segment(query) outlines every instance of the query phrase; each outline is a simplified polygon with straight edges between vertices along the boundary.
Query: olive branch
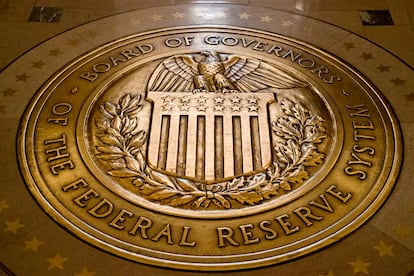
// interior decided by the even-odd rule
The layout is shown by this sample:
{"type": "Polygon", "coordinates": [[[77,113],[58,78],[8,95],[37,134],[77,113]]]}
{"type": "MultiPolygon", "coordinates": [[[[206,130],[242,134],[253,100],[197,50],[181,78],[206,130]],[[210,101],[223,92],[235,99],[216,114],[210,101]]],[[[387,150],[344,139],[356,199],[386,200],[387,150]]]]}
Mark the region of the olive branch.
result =
{"type": "Polygon", "coordinates": [[[273,164],[264,172],[260,172],[250,176],[234,177],[231,181],[227,181],[211,184],[200,183],[189,179],[169,175],[151,168],[146,164],[144,147],[147,139],[147,133],[139,127],[138,113],[142,110],[141,95],[133,96],[126,94],[119,99],[118,103],[106,102],[100,106],[101,117],[95,120],[95,124],[99,131],[96,136],[100,142],[95,147],[97,152],[96,157],[111,168],[107,173],[113,177],[130,178],[138,194],[151,201],[175,207],[198,209],[237,208],[255,205],[287,192],[300,185],[310,177],[306,168],[317,166],[323,162],[324,154],[320,153],[317,146],[325,137],[326,130],[322,127],[323,119],[318,115],[313,114],[301,104],[283,98],[280,103],[285,116],[278,118],[271,123],[272,130],[276,139],[273,149],[273,164]]]}

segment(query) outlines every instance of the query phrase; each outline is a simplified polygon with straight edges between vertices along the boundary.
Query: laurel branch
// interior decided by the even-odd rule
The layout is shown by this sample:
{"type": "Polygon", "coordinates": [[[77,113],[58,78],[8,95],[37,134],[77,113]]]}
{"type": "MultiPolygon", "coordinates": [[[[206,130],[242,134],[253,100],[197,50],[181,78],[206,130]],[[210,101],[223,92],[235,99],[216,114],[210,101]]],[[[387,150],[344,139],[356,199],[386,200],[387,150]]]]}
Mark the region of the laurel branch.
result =
{"type": "Polygon", "coordinates": [[[95,120],[95,124],[99,131],[96,136],[99,141],[95,147],[97,158],[110,167],[107,173],[113,177],[130,178],[138,194],[151,201],[175,207],[197,209],[238,208],[255,205],[290,191],[301,184],[310,177],[307,167],[313,167],[322,163],[325,156],[318,151],[317,145],[321,143],[326,136],[326,131],[322,126],[324,120],[318,115],[312,114],[309,110],[299,103],[295,103],[286,98],[281,100],[280,105],[285,116],[278,118],[271,123],[272,130],[275,138],[273,150],[273,163],[266,171],[249,176],[234,177],[231,181],[227,181],[211,184],[200,183],[189,179],[169,175],[151,168],[146,164],[144,145],[146,144],[147,136],[146,132],[139,127],[138,113],[142,110],[141,95],[133,96],[126,94],[119,99],[118,103],[106,102],[100,106],[101,118],[95,120]]]}

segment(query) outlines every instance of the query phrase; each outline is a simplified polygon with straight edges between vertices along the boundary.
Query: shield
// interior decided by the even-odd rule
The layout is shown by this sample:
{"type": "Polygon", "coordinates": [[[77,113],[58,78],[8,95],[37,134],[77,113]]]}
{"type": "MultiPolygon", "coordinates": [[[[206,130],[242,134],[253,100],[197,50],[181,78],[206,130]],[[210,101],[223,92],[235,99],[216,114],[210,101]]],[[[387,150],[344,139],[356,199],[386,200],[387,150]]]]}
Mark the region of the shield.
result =
{"type": "Polygon", "coordinates": [[[200,182],[217,182],[224,179],[260,171],[270,166],[272,159],[271,149],[272,141],[269,129],[269,115],[271,105],[275,100],[275,93],[265,93],[261,92],[251,93],[229,93],[201,92],[195,93],[187,91],[182,92],[148,91],[147,100],[153,103],[147,158],[148,164],[152,167],[171,175],[193,179],[200,182]]]}

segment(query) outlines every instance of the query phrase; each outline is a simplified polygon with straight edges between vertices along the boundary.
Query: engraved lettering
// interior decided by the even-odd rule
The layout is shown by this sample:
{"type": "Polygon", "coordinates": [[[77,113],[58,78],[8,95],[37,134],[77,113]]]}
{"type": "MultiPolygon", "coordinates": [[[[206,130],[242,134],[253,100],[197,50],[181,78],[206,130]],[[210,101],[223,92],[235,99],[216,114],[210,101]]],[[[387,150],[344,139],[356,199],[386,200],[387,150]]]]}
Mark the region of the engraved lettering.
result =
{"type": "Polygon", "coordinates": [[[129,60],[133,58],[133,57],[137,57],[141,55],[140,53],[134,53],[133,50],[129,49],[130,50],[125,50],[120,53],[122,55],[129,60]]]}
{"type": "Polygon", "coordinates": [[[152,226],[153,222],[149,219],[141,216],[133,227],[128,233],[132,235],[136,235],[136,233],[138,230],[139,228],[141,235],[141,236],[143,239],[147,239],[149,238],[147,234],[146,235],[146,230],[150,228],[152,226]]]}
{"type": "Polygon", "coordinates": [[[98,64],[94,64],[92,68],[95,73],[102,73],[107,72],[111,69],[111,65],[108,63],[100,63],[98,64]]]}
{"type": "Polygon", "coordinates": [[[185,36],[184,39],[185,46],[191,46],[192,42],[193,42],[194,36],[185,36]]]}
{"type": "Polygon", "coordinates": [[[347,166],[344,170],[347,175],[352,176],[359,176],[357,177],[361,180],[365,180],[367,176],[366,172],[359,170],[354,170],[353,167],[349,166],[347,166]]]}
{"type": "Polygon", "coordinates": [[[68,103],[58,103],[52,107],[52,114],[60,117],[50,117],[48,118],[48,122],[52,122],[56,124],[60,124],[64,126],[66,126],[68,122],[68,117],[63,115],[67,115],[72,109],[72,106],[68,103]]]}
{"type": "Polygon", "coordinates": [[[371,118],[371,116],[368,112],[368,109],[364,107],[366,106],[362,104],[358,104],[360,105],[346,105],[347,110],[348,109],[354,110],[357,112],[355,113],[349,113],[350,117],[354,118],[355,117],[366,117],[371,118]]]}
{"type": "Polygon", "coordinates": [[[99,193],[94,190],[95,189],[90,188],[90,189],[78,197],[73,200],[78,206],[82,207],[86,207],[86,203],[85,205],[84,201],[88,201],[91,197],[91,195],[96,198],[99,197],[99,193]]]}
{"type": "Polygon", "coordinates": [[[57,175],[58,173],[59,175],[59,171],[61,171],[67,168],[70,169],[74,169],[75,167],[72,161],[73,160],[66,160],[68,161],[64,161],[55,165],[51,165],[50,168],[53,174],[57,175]]]}
{"type": "Polygon", "coordinates": [[[209,45],[218,45],[219,43],[219,37],[217,36],[209,36],[205,37],[205,43],[209,45]]]}
{"type": "Polygon", "coordinates": [[[250,230],[249,232],[248,229],[252,229],[255,227],[251,224],[247,224],[245,225],[240,225],[239,227],[241,231],[244,242],[244,245],[256,243],[257,243],[261,240],[258,237],[254,238],[253,239],[253,234],[250,230]]]}
{"type": "Polygon", "coordinates": [[[357,142],[361,139],[376,140],[376,137],[375,136],[367,135],[360,134],[356,129],[353,134],[354,134],[353,136],[355,141],[357,142]]]}
{"type": "Polygon", "coordinates": [[[49,149],[45,150],[45,154],[50,156],[47,159],[48,162],[52,162],[58,160],[60,161],[59,163],[55,164],[49,166],[53,174],[58,175],[59,171],[63,170],[67,168],[72,169],[75,167],[71,159],[62,162],[61,159],[65,159],[69,157],[70,156],[67,150],[66,141],[67,143],[66,135],[62,134],[60,138],[48,140],[43,141],[45,145],[48,145],[53,144],[54,148],[49,149]],[[54,144],[59,144],[57,145],[54,144]]]}
{"type": "Polygon", "coordinates": [[[259,227],[261,230],[267,233],[265,236],[265,239],[270,240],[272,240],[278,237],[277,233],[274,229],[270,228],[271,222],[266,220],[261,222],[260,221],[259,227]]]}
{"type": "Polygon", "coordinates": [[[284,231],[286,235],[289,235],[296,232],[300,230],[300,227],[298,226],[292,226],[292,224],[288,221],[289,217],[289,215],[288,214],[284,214],[275,218],[276,220],[280,225],[284,231]]]}
{"type": "Polygon", "coordinates": [[[238,44],[239,42],[237,38],[231,37],[225,37],[222,39],[222,43],[227,46],[234,46],[238,44]]]}
{"type": "Polygon", "coordinates": [[[180,47],[182,44],[183,43],[181,39],[177,38],[170,38],[165,41],[166,46],[171,47],[169,48],[173,48],[180,47]]]}
{"type": "Polygon", "coordinates": [[[126,49],[119,52],[118,54],[124,57],[124,58],[121,57],[111,56],[107,58],[106,62],[99,62],[93,65],[89,71],[83,72],[79,75],[79,79],[80,78],[93,82],[98,78],[100,74],[103,74],[109,71],[113,68],[117,66],[121,62],[125,62],[133,58],[152,52],[154,50],[154,46],[151,44],[141,44],[143,45],[138,45],[131,49],[126,49]],[[139,52],[134,51],[138,50],[139,52]]]}
{"type": "Polygon", "coordinates": [[[142,54],[146,54],[152,52],[154,50],[154,46],[151,44],[144,44],[140,45],[136,46],[136,47],[142,54]]]}
{"type": "Polygon", "coordinates": [[[263,47],[267,45],[269,43],[263,42],[257,42],[257,44],[251,49],[258,51],[264,51],[263,47]]]}
{"type": "Polygon", "coordinates": [[[47,161],[50,162],[54,160],[55,160],[68,157],[69,155],[70,154],[66,152],[67,148],[66,144],[60,147],[49,149],[45,151],[46,155],[52,154],[53,156],[47,158],[47,161]]]}
{"type": "Polygon", "coordinates": [[[336,191],[337,187],[336,185],[331,185],[326,191],[326,192],[339,200],[343,203],[345,203],[349,201],[352,197],[352,194],[350,193],[345,194],[340,191],[336,191]]]}
{"type": "Polygon", "coordinates": [[[272,45],[270,49],[267,50],[267,53],[270,54],[274,53],[275,55],[279,57],[281,55],[280,52],[284,50],[283,49],[281,46],[276,45],[272,45]]]}
{"type": "Polygon", "coordinates": [[[229,227],[218,227],[216,229],[218,233],[218,247],[224,247],[226,246],[225,241],[226,241],[232,245],[235,246],[239,246],[239,244],[235,241],[234,241],[232,237],[234,233],[233,229],[229,227]]]}
{"type": "Polygon", "coordinates": [[[172,240],[171,229],[171,228],[170,224],[166,224],[152,239],[154,241],[158,241],[162,236],[166,237],[168,245],[169,244],[174,244],[172,240]]]}
{"type": "Polygon", "coordinates": [[[315,62],[313,59],[307,58],[301,58],[298,60],[298,64],[302,67],[307,68],[314,68],[316,63],[315,62]]]}
{"type": "Polygon", "coordinates": [[[314,215],[308,207],[300,207],[294,210],[294,211],[301,220],[305,223],[307,227],[311,226],[313,224],[310,220],[310,219],[319,221],[323,219],[323,217],[314,215]]]}
{"type": "Polygon", "coordinates": [[[354,121],[352,121],[353,128],[356,129],[369,129],[373,130],[374,128],[373,122],[371,120],[367,120],[367,124],[358,124],[358,122],[354,121]]]}
{"type": "Polygon", "coordinates": [[[125,219],[125,215],[126,215],[131,218],[133,215],[133,213],[127,210],[123,209],[121,209],[121,210],[118,214],[109,224],[111,226],[117,229],[121,230],[125,228],[125,227],[126,226],[118,224],[124,222],[126,218],[125,219]]]}
{"type": "Polygon", "coordinates": [[[358,153],[363,153],[367,151],[368,151],[367,154],[372,155],[376,154],[375,153],[375,149],[371,147],[367,146],[368,147],[362,147],[359,145],[355,144],[353,147],[353,151],[357,152],[358,153]]]}
{"type": "Polygon", "coordinates": [[[368,161],[366,161],[361,158],[354,152],[352,152],[351,156],[356,160],[350,160],[348,161],[348,165],[358,164],[360,165],[364,165],[370,167],[372,166],[372,163],[368,161]]]}
{"type": "Polygon", "coordinates": [[[257,41],[255,40],[246,41],[246,39],[244,38],[240,38],[240,42],[241,41],[244,48],[246,48],[252,44],[253,43],[257,41]]]}
{"type": "Polygon", "coordinates": [[[86,72],[84,72],[80,74],[79,77],[83,79],[87,80],[91,82],[95,81],[98,77],[98,74],[96,73],[86,72]]]}
{"type": "Polygon", "coordinates": [[[120,58],[119,58],[111,56],[110,59],[112,63],[112,64],[115,68],[118,64],[118,62],[124,62],[128,60],[120,58]]]}
{"type": "Polygon", "coordinates": [[[109,216],[112,212],[114,207],[112,203],[108,200],[106,199],[102,199],[98,204],[88,211],[88,213],[97,218],[103,218],[109,216]]]}
{"type": "Polygon", "coordinates": [[[329,84],[335,83],[333,82],[335,81],[340,81],[341,79],[339,76],[331,75],[328,80],[324,78],[323,77],[323,81],[329,84]]]}
{"type": "Polygon", "coordinates": [[[295,54],[292,50],[289,50],[281,57],[286,58],[290,56],[290,59],[293,63],[294,62],[301,57],[301,54],[300,53],[296,55],[295,54]]]}
{"type": "Polygon", "coordinates": [[[196,243],[195,241],[189,242],[187,241],[189,233],[191,229],[190,227],[184,225],[181,237],[179,244],[181,246],[186,246],[193,247],[197,244],[196,243]]]}
{"type": "Polygon", "coordinates": [[[329,203],[325,196],[325,194],[321,194],[318,196],[322,199],[323,203],[320,203],[314,200],[310,201],[309,204],[310,205],[314,206],[321,209],[325,210],[331,213],[335,212],[329,203]]]}

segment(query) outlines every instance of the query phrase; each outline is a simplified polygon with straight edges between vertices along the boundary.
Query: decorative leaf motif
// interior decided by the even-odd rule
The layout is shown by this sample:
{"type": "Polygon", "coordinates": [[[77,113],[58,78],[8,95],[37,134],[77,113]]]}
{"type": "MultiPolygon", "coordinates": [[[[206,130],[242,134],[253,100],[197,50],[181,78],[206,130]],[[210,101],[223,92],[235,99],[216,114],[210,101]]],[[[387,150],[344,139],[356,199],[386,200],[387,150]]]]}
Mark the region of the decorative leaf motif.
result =
{"type": "Polygon", "coordinates": [[[134,177],[139,175],[139,174],[131,170],[124,168],[125,169],[121,169],[108,171],[109,174],[113,176],[120,177],[134,177]]]}
{"type": "Polygon", "coordinates": [[[117,138],[113,136],[109,135],[101,134],[102,135],[98,135],[98,137],[102,143],[113,146],[119,146],[120,144],[117,138]]]}
{"type": "Polygon", "coordinates": [[[169,198],[174,196],[178,194],[178,192],[174,190],[168,189],[160,189],[149,195],[148,196],[149,199],[161,200],[169,198]]]}
{"type": "Polygon", "coordinates": [[[181,206],[186,204],[194,200],[194,196],[190,194],[189,194],[174,198],[170,201],[168,201],[168,204],[172,206],[181,206]]]}
{"type": "Polygon", "coordinates": [[[181,178],[176,178],[177,185],[182,191],[189,192],[197,191],[197,189],[190,180],[181,178]]]}

